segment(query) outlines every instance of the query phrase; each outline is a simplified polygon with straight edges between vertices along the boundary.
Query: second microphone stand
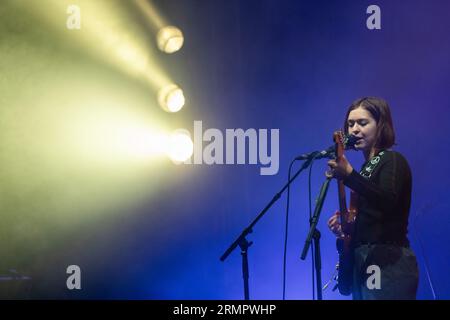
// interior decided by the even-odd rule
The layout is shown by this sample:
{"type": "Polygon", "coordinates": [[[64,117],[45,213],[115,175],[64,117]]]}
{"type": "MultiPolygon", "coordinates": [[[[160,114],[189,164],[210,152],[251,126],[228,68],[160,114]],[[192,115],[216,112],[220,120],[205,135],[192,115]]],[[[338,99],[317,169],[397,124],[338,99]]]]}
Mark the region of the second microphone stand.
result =
{"type": "Polygon", "coordinates": [[[322,300],[322,290],[321,267],[320,240],[321,235],[319,230],[317,230],[317,226],[323,205],[328,189],[331,178],[327,178],[325,182],[322,185],[318,199],[317,199],[313,217],[311,219],[310,223],[310,227],[303,249],[301,256],[301,260],[305,260],[308,251],[311,244],[312,239],[314,239],[314,252],[315,266],[317,286],[317,294],[318,300],[322,300]]]}

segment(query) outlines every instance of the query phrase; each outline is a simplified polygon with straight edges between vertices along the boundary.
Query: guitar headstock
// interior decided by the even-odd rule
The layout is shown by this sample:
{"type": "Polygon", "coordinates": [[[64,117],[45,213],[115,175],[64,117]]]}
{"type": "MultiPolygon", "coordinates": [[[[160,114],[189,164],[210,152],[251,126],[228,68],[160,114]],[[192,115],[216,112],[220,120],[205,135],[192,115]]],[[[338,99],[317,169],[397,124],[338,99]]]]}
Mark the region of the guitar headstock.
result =
{"type": "Polygon", "coordinates": [[[340,159],[339,158],[344,154],[345,147],[345,143],[346,137],[342,130],[337,130],[339,131],[335,131],[333,135],[333,140],[335,144],[336,154],[336,158],[340,159]]]}

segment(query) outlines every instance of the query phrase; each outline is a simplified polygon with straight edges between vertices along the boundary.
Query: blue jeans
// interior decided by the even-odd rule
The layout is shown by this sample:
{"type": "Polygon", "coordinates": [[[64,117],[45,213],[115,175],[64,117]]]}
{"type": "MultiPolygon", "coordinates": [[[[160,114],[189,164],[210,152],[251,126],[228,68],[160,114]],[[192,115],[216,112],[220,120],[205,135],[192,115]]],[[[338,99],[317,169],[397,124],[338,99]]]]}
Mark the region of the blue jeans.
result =
{"type": "Polygon", "coordinates": [[[354,251],[353,286],[353,300],[415,300],[417,291],[419,274],[416,257],[414,253],[410,248],[395,245],[385,244],[365,244],[357,247],[354,251]],[[376,270],[380,270],[378,281],[376,279],[376,270]]]}

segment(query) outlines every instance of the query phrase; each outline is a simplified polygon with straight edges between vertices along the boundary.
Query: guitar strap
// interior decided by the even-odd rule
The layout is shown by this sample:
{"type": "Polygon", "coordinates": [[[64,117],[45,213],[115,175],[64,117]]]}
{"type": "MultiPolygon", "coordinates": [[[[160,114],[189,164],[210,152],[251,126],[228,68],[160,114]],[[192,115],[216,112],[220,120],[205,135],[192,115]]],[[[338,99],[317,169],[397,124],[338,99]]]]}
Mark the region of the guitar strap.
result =
{"type": "Polygon", "coordinates": [[[365,164],[360,172],[360,175],[369,180],[374,170],[378,165],[381,159],[385,153],[384,149],[382,152],[381,150],[378,154],[365,164]]]}

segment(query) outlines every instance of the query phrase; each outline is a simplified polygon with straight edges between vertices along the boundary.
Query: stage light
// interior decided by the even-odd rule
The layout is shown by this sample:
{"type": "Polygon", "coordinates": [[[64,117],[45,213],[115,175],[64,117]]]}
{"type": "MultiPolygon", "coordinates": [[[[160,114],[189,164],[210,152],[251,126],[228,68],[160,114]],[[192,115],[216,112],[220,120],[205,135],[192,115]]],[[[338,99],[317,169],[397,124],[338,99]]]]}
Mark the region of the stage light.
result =
{"type": "Polygon", "coordinates": [[[183,92],[177,85],[173,84],[169,84],[160,89],[158,93],[158,101],[160,105],[165,111],[170,112],[177,112],[182,109],[185,103],[185,98],[183,92]]]}
{"type": "Polygon", "coordinates": [[[157,44],[159,49],[164,52],[170,54],[180,50],[184,42],[184,38],[181,30],[174,26],[165,26],[158,31],[157,38],[157,44]]]}
{"type": "Polygon", "coordinates": [[[178,129],[170,135],[168,146],[167,153],[170,159],[176,163],[180,163],[188,160],[192,156],[193,152],[193,142],[188,131],[184,129],[178,129]]]}

